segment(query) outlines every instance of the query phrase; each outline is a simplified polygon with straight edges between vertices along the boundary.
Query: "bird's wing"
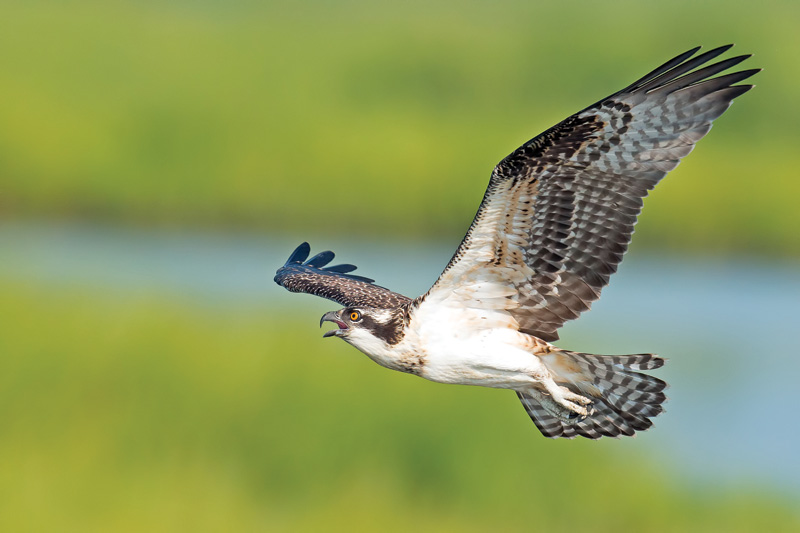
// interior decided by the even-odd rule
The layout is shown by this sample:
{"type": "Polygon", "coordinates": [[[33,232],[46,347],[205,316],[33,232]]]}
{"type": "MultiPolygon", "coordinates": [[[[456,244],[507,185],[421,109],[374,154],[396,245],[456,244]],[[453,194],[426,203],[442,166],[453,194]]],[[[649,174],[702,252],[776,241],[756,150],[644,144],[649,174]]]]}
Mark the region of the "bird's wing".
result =
{"type": "Polygon", "coordinates": [[[464,239],[433,288],[418,300],[418,304],[428,298],[457,305],[507,310],[517,322],[520,330],[549,341],[558,339],[556,329],[588,308],[616,270],[627,248],[645,196],[677,164],[710,129],[712,122],[728,108],[732,100],[750,89],[752,85],[734,85],[759,71],[745,70],[712,78],[750,56],[734,57],[697,69],[728,49],[730,44],[692,58],[699,47],[676,57],[629,86],[574,115],[521,146],[495,167],[482,203],[464,239]]]}
{"type": "Polygon", "coordinates": [[[296,248],[287,261],[276,273],[274,281],[291,292],[298,292],[316,295],[335,301],[345,306],[359,306],[381,308],[392,308],[399,307],[409,302],[410,298],[374,284],[372,279],[349,273],[357,268],[349,264],[326,266],[334,259],[334,252],[324,251],[307,260],[310,252],[310,245],[306,241],[296,248]]]}

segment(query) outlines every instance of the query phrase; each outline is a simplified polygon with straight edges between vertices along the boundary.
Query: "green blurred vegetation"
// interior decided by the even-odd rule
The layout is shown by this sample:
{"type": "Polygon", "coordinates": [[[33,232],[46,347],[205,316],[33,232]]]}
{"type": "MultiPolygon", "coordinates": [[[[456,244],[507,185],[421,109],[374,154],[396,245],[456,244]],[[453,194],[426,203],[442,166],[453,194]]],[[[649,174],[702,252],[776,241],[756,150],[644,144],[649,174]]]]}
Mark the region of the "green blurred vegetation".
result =
{"type": "Polygon", "coordinates": [[[381,369],[342,342],[322,339],[313,321],[271,312],[218,310],[160,296],[35,287],[2,282],[0,308],[0,529],[4,531],[573,531],[797,531],[800,519],[787,498],[742,487],[685,487],[652,454],[646,438],[622,441],[549,441],[541,437],[511,392],[465,387],[448,387],[381,369]]]}
{"type": "MultiPolygon", "coordinates": [[[[798,2],[619,2],[615,3],[423,2],[103,1],[32,2],[8,0],[0,3],[0,221],[39,221],[244,229],[276,234],[459,240],[471,220],[494,164],[528,138],[697,43],[709,47],[736,41],[734,52],[757,54],[744,65],[766,69],[689,159],[658,188],[637,231],[636,245],[712,253],[800,254],[798,198],[798,77],[798,2]]],[[[322,341],[309,313],[283,315],[276,309],[210,309],[172,296],[21,284],[0,278],[0,531],[355,531],[485,531],[489,530],[708,531],[798,530],[795,496],[761,492],[751,486],[686,487],[653,456],[646,435],[636,440],[589,442],[545,441],[510,392],[445,386],[380,369],[340,341],[322,341]]]]}
{"type": "Polygon", "coordinates": [[[524,141],[578,109],[618,89],[666,59],[699,43],[709,47],[736,41],[735,53],[756,53],[745,65],[767,69],[753,80],[760,86],[740,99],[693,155],[656,192],[638,229],[636,245],[728,253],[800,254],[800,215],[794,204],[800,193],[796,88],[800,82],[796,21],[800,19],[800,4],[794,1],[751,2],[690,2],[544,3],[503,0],[495,2],[384,2],[129,1],[111,2],[83,0],[52,3],[5,1],[0,8],[0,102],[0,218],[71,219],[154,226],[179,225],[256,228],[272,232],[357,234],[393,238],[437,235],[459,240],[474,213],[493,165],[524,141]]]}

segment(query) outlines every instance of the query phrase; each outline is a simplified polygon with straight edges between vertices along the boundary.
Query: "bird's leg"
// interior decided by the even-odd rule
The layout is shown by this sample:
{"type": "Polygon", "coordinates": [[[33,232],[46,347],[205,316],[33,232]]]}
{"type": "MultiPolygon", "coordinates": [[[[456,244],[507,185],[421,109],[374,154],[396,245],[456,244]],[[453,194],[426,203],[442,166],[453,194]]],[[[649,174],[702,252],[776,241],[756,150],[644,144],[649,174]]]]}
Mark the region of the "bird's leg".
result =
{"type": "Polygon", "coordinates": [[[524,392],[536,397],[549,412],[560,419],[568,421],[581,420],[593,414],[592,399],[576,393],[564,386],[560,385],[555,381],[553,371],[546,366],[540,357],[536,357],[536,364],[529,366],[526,373],[532,378],[535,384],[531,389],[524,392]]]}
{"type": "Polygon", "coordinates": [[[577,418],[583,419],[591,415],[594,411],[591,407],[592,400],[584,396],[575,393],[563,386],[558,385],[551,377],[542,381],[542,384],[549,395],[550,402],[542,402],[545,407],[558,417],[570,420],[577,418]]]}

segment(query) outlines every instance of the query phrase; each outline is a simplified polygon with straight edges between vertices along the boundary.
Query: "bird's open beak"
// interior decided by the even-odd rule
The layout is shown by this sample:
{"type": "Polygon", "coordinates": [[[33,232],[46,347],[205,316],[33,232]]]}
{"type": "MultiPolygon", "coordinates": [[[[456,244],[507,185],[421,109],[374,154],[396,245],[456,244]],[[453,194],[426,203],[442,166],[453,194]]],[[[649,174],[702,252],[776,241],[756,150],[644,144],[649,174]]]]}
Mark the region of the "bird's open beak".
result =
{"type": "Polygon", "coordinates": [[[339,313],[335,311],[331,311],[324,314],[321,318],[320,323],[320,327],[322,327],[323,323],[327,321],[336,323],[339,329],[332,330],[327,332],[323,335],[323,338],[333,336],[339,336],[343,334],[348,328],[346,324],[340,320],[339,313]]]}

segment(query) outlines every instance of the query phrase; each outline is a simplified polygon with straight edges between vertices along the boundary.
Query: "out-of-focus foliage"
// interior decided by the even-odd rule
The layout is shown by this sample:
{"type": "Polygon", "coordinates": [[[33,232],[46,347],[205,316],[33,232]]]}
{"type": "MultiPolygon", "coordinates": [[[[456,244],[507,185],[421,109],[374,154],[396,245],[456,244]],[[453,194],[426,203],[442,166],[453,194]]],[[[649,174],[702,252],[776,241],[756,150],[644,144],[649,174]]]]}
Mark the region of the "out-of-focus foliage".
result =
{"type": "Polygon", "coordinates": [[[756,531],[792,531],[800,526],[789,501],[742,487],[694,490],[675,481],[645,444],[620,453],[619,441],[550,441],[540,437],[511,392],[465,387],[448,387],[380,369],[340,341],[321,340],[314,322],[272,312],[213,311],[157,296],[117,296],[1,284],[0,310],[0,528],[4,531],[452,531],[756,531]]]}
{"type": "Polygon", "coordinates": [[[474,213],[493,165],[518,145],[578,109],[618,89],[666,59],[699,43],[707,47],[736,42],[735,53],[756,53],[746,66],[767,69],[752,80],[760,87],[742,97],[691,157],[657,190],[638,229],[637,244],[719,252],[800,253],[800,212],[793,206],[800,193],[796,88],[799,84],[797,24],[800,4],[790,1],[756,2],[544,2],[271,2],[237,1],[111,2],[86,0],[51,3],[7,1],[0,9],[0,217],[74,219],[152,225],[254,226],[264,230],[415,237],[437,233],[458,239],[474,213]]]}
{"type": "MultiPolygon", "coordinates": [[[[441,2],[148,0],[36,2],[7,0],[0,7],[0,222],[83,221],[93,224],[235,228],[267,234],[405,239],[460,239],[471,219],[494,164],[527,139],[690,47],[738,43],[733,52],[757,54],[744,65],[766,69],[698,149],[649,199],[635,245],[721,253],[800,254],[798,185],[798,2],[662,2],[441,2]]],[[[40,286],[9,274],[0,287],[0,531],[534,531],[797,531],[800,527],[793,493],[783,496],[745,485],[687,486],[642,439],[593,442],[545,441],[510,392],[439,385],[380,369],[340,341],[321,341],[313,320],[265,303],[264,309],[213,309],[165,294],[134,296],[97,287],[69,288],[68,277],[40,286]]],[[[79,279],[86,281],[108,265],[100,263],[79,279]]],[[[132,265],[146,276],[148,262],[132,265]]]]}

